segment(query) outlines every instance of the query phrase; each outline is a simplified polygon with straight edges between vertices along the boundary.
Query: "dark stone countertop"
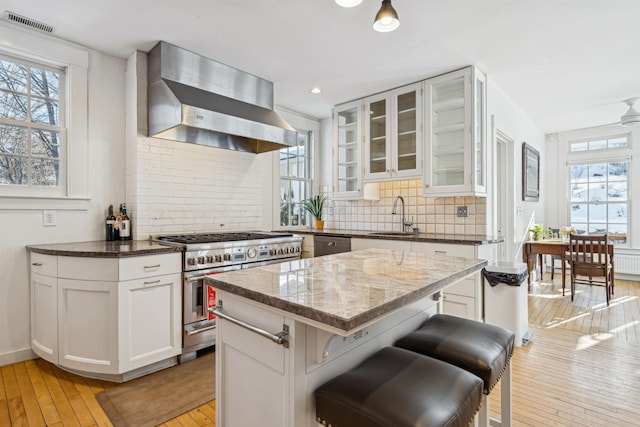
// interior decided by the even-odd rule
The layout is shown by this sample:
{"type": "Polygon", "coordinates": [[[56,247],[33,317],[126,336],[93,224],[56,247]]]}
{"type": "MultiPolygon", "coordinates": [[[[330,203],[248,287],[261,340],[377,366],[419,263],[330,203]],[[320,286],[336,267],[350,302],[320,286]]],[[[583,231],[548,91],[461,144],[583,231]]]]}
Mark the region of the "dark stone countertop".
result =
{"type": "Polygon", "coordinates": [[[442,233],[425,233],[397,235],[379,234],[375,233],[385,233],[381,231],[354,230],[338,229],[325,229],[320,231],[315,229],[308,228],[296,229],[292,229],[277,230],[299,234],[310,234],[319,236],[343,237],[377,239],[435,243],[475,245],[491,244],[503,242],[505,238],[480,235],[452,234],[442,233]]]}
{"type": "Polygon", "coordinates": [[[162,245],[148,240],[130,241],[100,241],[78,242],[53,244],[31,245],[27,246],[28,250],[38,253],[50,255],[82,257],[102,257],[106,258],[135,256],[164,253],[177,252],[181,252],[182,248],[175,246],[162,245]]]}

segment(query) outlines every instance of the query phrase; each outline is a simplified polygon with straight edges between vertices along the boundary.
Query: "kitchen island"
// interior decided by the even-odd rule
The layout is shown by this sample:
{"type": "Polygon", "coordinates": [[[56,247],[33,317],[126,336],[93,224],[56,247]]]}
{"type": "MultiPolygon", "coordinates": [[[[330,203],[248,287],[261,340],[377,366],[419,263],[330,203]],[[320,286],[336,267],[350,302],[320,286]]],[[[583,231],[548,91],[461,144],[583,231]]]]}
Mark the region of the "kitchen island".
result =
{"type": "Polygon", "coordinates": [[[396,339],[415,329],[429,316],[441,311],[441,290],[477,272],[487,264],[486,260],[381,249],[367,249],[353,252],[288,262],[253,269],[236,271],[208,277],[205,282],[218,289],[216,367],[217,425],[231,427],[254,425],[269,426],[316,427],[313,391],[329,379],[353,367],[381,347],[392,345],[396,339]]]}

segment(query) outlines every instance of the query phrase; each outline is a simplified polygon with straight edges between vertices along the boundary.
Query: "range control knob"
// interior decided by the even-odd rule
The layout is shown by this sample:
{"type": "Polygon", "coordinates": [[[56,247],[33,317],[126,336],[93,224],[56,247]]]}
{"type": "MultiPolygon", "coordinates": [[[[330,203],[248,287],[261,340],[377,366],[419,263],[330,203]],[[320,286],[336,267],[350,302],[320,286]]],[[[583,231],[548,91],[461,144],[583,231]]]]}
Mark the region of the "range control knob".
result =
{"type": "Polygon", "coordinates": [[[222,256],[220,255],[215,255],[215,262],[222,262],[222,256]]]}
{"type": "Polygon", "coordinates": [[[255,258],[257,254],[257,252],[255,248],[250,248],[247,252],[247,257],[250,258],[255,258]]]}
{"type": "Polygon", "coordinates": [[[269,255],[276,255],[276,250],[272,249],[269,250],[269,255]]]}
{"type": "Polygon", "coordinates": [[[195,259],[193,258],[188,258],[187,260],[187,264],[192,266],[196,264],[195,259]]]}
{"type": "Polygon", "coordinates": [[[199,256],[197,259],[197,263],[200,264],[204,264],[205,262],[205,260],[203,256],[199,256]]]}
{"type": "Polygon", "coordinates": [[[225,253],[224,256],[224,260],[226,261],[230,261],[231,259],[231,254],[227,253],[225,253]]]}
{"type": "Polygon", "coordinates": [[[213,263],[214,262],[213,260],[213,256],[209,255],[210,256],[206,256],[206,261],[209,265],[209,263],[213,263]]]}

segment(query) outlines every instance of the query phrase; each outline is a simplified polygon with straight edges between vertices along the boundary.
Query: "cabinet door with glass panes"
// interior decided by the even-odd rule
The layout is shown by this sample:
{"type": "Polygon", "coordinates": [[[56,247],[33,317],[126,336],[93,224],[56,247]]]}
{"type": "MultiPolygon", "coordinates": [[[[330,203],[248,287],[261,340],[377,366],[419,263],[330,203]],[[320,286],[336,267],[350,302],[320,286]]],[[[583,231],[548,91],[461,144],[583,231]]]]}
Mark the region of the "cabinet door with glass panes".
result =
{"type": "Polygon", "coordinates": [[[423,189],[423,196],[452,195],[471,195],[482,196],[486,195],[486,92],[484,74],[470,67],[443,75],[425,81],[425,131],[423,189]]]}
{"type": "Polygon", "coordinates": [[[362,198],[362,184],[361,149],[362,131],[361,126],[362,100],[352,102],[334,107],[333,117],[334,141],[333,153],[334,161],[334,186],[333,199],[357,199],[362,198]]]}
{"type": "Polygon", "coordinates": [[[420,178],[422,162],[421,153],[422,140],[420,136],[421,132],[421,82],[377,95],[365,98],[364,122],[365,126],[365,172],[364,181],[385,181],[399,179],[420,178]]]}

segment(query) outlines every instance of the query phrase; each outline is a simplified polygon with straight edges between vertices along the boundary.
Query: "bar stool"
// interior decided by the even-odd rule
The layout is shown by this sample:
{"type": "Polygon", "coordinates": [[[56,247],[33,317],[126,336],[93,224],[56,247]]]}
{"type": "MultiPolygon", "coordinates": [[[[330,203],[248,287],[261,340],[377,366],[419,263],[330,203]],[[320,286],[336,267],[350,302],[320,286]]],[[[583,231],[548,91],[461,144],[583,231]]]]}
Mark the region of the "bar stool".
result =
{"type": "Polygon", "coordinates": [[[483,389],[482,407],[479,414],[479,427],[486,427],[490,424],[505,427],[510,427],[512,422],[511,398],[511,373],[510,360],[514,350],[514,333],[503,328],[453,316],[438,314],[428,319],[419,329],[397,341],[394,346],[399,347],[441,360],[466,370],[481,378],[484,384],[483,389]],[[501,379],[501,420],[489,420],[489,401],[487,397],[493,388],[501,379]]]}
{"type": "Polygon", "coordinates": [[[325,426],[372,427],[465,427],[472,423],[482,401],[482,380],[476,376],[465,370],[439,360],[396,347],[384,347],[354,368],[330,380],[318,388],[315,392],[317,422],[325,426]]]}

